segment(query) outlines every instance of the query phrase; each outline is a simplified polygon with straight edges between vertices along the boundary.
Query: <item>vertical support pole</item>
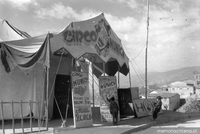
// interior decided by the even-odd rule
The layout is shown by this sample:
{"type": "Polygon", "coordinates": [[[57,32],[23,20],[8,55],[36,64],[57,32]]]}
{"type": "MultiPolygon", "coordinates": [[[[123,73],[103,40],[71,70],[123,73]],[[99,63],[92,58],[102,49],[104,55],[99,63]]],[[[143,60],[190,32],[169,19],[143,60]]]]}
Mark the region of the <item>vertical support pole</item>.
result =
{"type": "MultiPolygon", "coordinates": [[[[91,61],[92,73],[92,90],[93,96],[92,94],[93,98],[93,107],[95,107],[95,102],[94,89],[94,77],[93,70],[94,66],[93,68],[93,63],[91,61]]],[[[88,72],[89,74],[89,71],[88,72]]]]}
{"type": "Polygon", "coordinates": [[[12,125],[13,133],[15,134],[15,128],[14,115],[14,110],[13,101],[12,99],[11,106],[12,118],[12,125]]]}
{"type": "Polygon", "coordinates": [[[23,134],[24,132],[24,125],[23,122],[24,124],[23,119],[23,112],[22,99],[20,102],[21,115],[21,124],[23,134]]]}
{"type": "Polygon", "coordinates": [[[77,58],[73,58],[75,59],[75,71],[78,71],[77,62],[77,58]]]}
{"type": "Polygon", "coordinates": [[[147,0],[147,35],[146,44],[146,48],[145,61],[145,97],[147,100],[147,56],[148,46],[148,42],[149,28],[149,0],[147,0]]]}
{"type": "Polygon", "coordinates": [[[46,92],[46,128],[48,131],[48,106],[49,98],[48,100],[49,92],[48,94],[49,84],[49,69],[50,68],[46,67],[46,78],[47,76],[46,81],[47,79],[47,84],[46,89],[47,87],[46,92]]]}
{"type": "Polygon", "coordinates": [[[120,71],[119,73],[120,69],[120,66],[118,64],[118,90],[120,87],[120,71]]]}
{"type": "Polygon", "coordinates": [[[30,125],[31,133],[33,131],[32,128],[32,103],[30,99],[29,101],[30,113],[30,125]]]}
{"type": "Polygon", "coordinates": [[[129,78],[130,90],[131,88],[131,74],[129,69],[129,78]]]}
{"type": "Polygon", "coordinates": [[[3,105],[3,101],[1,101],[1,109],[2,121],[2,126],[3,134],[5,134],[4,121],[4,112],[3,105]]]}
{"type": "Polygon", "coordinates": [[[39,133],[40,131],[40,107],[39,103],[41,102],[37,101],[38,113],[38,123],[39,133]]]}
{"type": "Polygon", "coordinates": [[[103,62],[103,67],[104,77],[105,75],[105,62],[103,62]]]}

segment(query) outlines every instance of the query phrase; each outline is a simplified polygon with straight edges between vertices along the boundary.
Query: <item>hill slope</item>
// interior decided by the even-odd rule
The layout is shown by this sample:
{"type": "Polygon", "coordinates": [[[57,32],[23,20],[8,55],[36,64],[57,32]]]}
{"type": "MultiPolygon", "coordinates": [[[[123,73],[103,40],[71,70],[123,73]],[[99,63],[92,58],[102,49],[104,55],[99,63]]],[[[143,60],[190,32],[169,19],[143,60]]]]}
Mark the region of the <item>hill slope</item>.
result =
{"type": "MultiPolygon", "coordinates": [[[[179,81],[183,81],[189,79],[195,80],[193,72],[196,71],[200,72],[200,66],[195,66],[193,67],[189,67],[173,70],[165,72],[150,72],[146,75],[148,75],[148,85],[153,85],[155,84],[159,86],[172,83],[172,82],[179,81]]],[[[131,75],[131,82],[132,86],[141,86],[145,84],[144,79],[141,78],[139,79],[137,75],[131,75]]],[[[120,78],[120,87],[127,87],[127,84],[129,87],[129,81],[127,79],[123,78],[125,76],[122,76],[121,80],[120,78]]],[[[144,74],[142,74],[143,78],[144,78],[144,74]]],[[[128,77],[127,75],[126,77],[128,77]]]]}

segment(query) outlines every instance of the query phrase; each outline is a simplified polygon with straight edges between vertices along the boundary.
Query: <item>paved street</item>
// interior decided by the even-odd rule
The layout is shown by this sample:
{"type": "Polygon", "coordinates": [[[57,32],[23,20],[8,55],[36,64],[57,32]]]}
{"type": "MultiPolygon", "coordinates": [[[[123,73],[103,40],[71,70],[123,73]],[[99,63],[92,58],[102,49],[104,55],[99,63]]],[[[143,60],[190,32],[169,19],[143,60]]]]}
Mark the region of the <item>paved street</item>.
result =
{"type": "Polygon", "coordinates": [[[184,134],[192,133],[197,134],[197,133],[199,134],[200,132],[200,119],[198,118],[199,119],[193,118],[189,118],[191,119],[184,119],[177,121],[175,121],[168,123],[160,125],[157,125],[150,128],[146,129],[145,130],[134,133],[135,134],[154,134],[159,133],[166,134],[171,133],[171,134],[175,133],[184,134]]]}

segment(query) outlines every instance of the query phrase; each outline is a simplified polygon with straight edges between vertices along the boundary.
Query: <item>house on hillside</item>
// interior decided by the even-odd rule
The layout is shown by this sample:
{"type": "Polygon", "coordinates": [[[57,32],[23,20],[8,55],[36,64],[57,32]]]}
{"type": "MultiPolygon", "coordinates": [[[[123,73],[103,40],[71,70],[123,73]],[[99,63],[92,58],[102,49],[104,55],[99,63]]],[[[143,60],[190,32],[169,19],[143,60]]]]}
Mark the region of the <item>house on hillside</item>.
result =
{"type": "Polygon", "coordinates": [[[171,83],[168,89],[169,92],[172,93],[178,93],[180,96],[180,98],[186,98],[194,94],[195,94],[195,86],[187,84],[186,82],[176,81],[178,82],[171,83]]]}
{"type": "Polygon", "coordinates": [[[200,99],[200,85],[198,85],[196,86],[196,90],[195,94],[197,95],[199,101],[200,99]]]}
{"type": "Polygon", "coordinates": [[[162,85],[161,88],[163,91],[168,91],[168,85],[162,85]]]}
{"type": "Polygon", "coordinates": [[[183,81],[185,83],[189,86],[196,86],[197,84],[198,83],[194,80],[187,80],[183,81]]]}
{"type": "Polygon", "coordinates": [[[158,96],[162,96],[162,94],[166,93],[170,93],[168,91],[164,91],[161,89],[157,89],[159,90],[155,90],[149,93],[148,97],[151,98],[156,98],[158,96]]]}

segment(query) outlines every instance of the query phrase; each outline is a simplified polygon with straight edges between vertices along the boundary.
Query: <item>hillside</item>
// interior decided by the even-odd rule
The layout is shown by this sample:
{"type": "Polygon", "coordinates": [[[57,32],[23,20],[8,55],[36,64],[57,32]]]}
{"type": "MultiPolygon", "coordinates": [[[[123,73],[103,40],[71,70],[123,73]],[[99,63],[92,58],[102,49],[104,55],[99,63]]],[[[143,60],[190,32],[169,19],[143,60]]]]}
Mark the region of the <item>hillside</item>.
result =
{"type": "MultiPolygon", "coordinates": [[[[183,81],[189,79],[195,80],[194,79],[194,71],[196,71],[200,72],[200,66],[197,66],[193,67],[189,67],[173,70],[165,72],[149,72],[148,75],[148,85],[156,85],[160,86],[162,85],[169,84],[176,81],[183,81]]],[[[131,75],[131,84],[134,86],[141,86],[143,81],[143,85],[144,84],[144,80],[141,78],[139,79],[137,75],[131,75]]],[[[120,87],[127,87],[128,84],[129,86],[129,81],[127,79],[123,78],[125,76],[122,76],[120,84],[121,84],[120,87]]],[[[144,77],[144,74],[143,75],[144,77]]]]}

